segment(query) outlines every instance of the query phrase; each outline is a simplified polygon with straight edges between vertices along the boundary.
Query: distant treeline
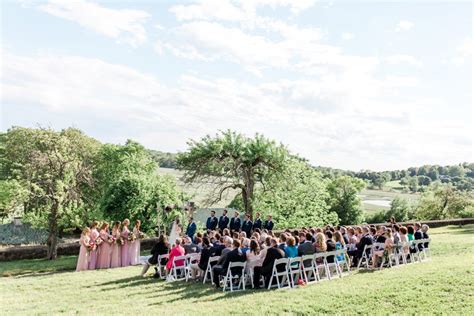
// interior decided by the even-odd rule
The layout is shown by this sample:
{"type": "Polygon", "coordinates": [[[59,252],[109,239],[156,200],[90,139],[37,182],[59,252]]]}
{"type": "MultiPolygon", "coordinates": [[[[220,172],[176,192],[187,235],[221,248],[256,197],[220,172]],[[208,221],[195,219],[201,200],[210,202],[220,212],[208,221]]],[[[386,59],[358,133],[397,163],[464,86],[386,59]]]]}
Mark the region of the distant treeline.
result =
{"type": "MultiPolygon", "coordinates": [[[[431,183],[436,182],[451,184],[457,189],[463,191],[469,191],[474,190],[474,163],[469,163],[466,162],[455,165],[442,166],[438,165],[424,165],[420,167],[411,167],[407,169],[377,172],[368,170],[362,170],[358,172],[319,166],[314,168],[318,170],[323,174],[323,177],[332,179],[336,177],[345,175],[358,178],[364,180],[369,188],[383,188],[386,183],[390,181],[400,181],[400,188],[406,191],[413,192],[417,192],[424,191],[431,183]]],[[[158,151],[156,150],[149,150],[152,157],[162,168],[177,168],[177,154],[158,151]]]]}

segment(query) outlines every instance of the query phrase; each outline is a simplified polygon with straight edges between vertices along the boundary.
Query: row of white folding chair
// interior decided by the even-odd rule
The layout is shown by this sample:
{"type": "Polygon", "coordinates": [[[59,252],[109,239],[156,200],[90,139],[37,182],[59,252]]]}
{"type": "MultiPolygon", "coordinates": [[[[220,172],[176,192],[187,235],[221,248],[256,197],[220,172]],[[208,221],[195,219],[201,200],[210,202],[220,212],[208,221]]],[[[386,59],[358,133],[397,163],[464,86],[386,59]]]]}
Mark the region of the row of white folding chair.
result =
{"type": "Polygon", "coordinates": [[[237,289],[235,290],[240,290],[241,287],[244,291],[245,289],[245,285],[247,277],[246,272],[246,264],[245,260],[244,262],[230,262],[228,268],[226,272],[226,274],[223,279],[223,291],[230,287],[230,291],[233,292],[234,290],[234,280],[238,280],[237,289]],[[231,271],[240,270],[240,273],[235,273],[235,274],[231,271]]]}
{"type": "Polygon", "coordinates": [[[219,261],[220,257],[221,256],[213,256],[209,258],[206,270],[204,273],[203,282],[203,284],[205,284],[207,280],[208,276],[211,283],[212,283],[213,278],[213,274],[212,267],[219,261]]]}
{"type": "Polygon", "coordinates": [[[169,254],[162,254],[164,255],[159,255],[157,261],[158,261],[156,266],[158,271],[158,273],[161,279],[165,279],[165,269],[166,265],[163,265],[162,262],[164,259],[168,260],[169,258],[169,254]]]}

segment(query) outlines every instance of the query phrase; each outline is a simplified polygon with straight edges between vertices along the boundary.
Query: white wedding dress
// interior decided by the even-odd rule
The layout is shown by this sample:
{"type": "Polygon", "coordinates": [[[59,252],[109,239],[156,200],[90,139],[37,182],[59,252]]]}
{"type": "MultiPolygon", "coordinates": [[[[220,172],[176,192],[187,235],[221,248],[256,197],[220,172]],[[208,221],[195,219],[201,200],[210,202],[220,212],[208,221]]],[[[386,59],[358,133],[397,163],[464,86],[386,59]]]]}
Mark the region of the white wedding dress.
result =
{"type": "Polygon", "coordinates": [[[177,225],[176,221],[174,221],[172,227],[169,238],[169,243],[171,247],[173,247],[177,238],[180,236],[180,230],[181,230],[179,226],[177,225]]]}

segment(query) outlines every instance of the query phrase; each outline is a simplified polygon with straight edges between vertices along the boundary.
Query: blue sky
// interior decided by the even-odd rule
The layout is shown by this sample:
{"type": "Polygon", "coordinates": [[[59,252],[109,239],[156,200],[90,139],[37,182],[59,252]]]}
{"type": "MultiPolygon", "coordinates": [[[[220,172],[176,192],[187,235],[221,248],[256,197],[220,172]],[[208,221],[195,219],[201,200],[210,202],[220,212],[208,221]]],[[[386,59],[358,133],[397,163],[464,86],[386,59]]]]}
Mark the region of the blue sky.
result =
{"type": "Polygon", "coordinates": [[[186,149],[186,141],[229,128],[250,135],[258,132],[285,144],[294,152],[309,159],[313,164],[356,170],[364,169],[383,170],[426,164],[449,164],[473,160],[472,51],[472,3],[468,1],[317,1],[310,0],[197,1],[174,1],[8,0],[1,3],[1,131],[13,126],[48,126],[58,129],[73,125],[104,142],[122,143],[130,137],[150,148],[174,152],[186,149]]]}

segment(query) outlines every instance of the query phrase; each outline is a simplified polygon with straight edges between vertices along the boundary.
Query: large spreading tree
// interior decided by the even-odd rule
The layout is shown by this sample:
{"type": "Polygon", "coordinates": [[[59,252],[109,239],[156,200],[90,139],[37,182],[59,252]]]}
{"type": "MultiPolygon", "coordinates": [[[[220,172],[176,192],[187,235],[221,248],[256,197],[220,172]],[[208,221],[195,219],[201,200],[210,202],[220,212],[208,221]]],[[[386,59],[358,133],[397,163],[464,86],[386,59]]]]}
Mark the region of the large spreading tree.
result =
{"type": "Polygon", "coordinates": [[[22,184],[27,191],[27,197],[24,207],[25,215],[35,219],[39,224],[48,228],[49,234],[47,242],[48,250],[47,255],[48,259],[55,259],[57,255],[58,233],[62,227],[71,227],[71,222],[78,219],[86,203],[84,191],[93,186],[92,167],[100,143],[76,129],[70,128],[57,132],[51,129],[38,129],[15,127],[10,129],[2,139],[2,162],[8,172],[1,174],[10,181],[15,180],[22,184]]]}
{"type": "Polygon", "coordinates": [[[189,149],[185,152],[178,155],[177,161],[179,169],[184,170],[184,179],[186,183],[199,183],[209,185],[214,188],[210,193],[208,203],[214,203],[220,201],[227,190],[236,190],[240,193],[245,211],[253,216],[253,210],[254,192],[257,185],[265,186],[266,181],[271,174],[283,172],[289,155],[286,147],[258,134],[251,138],[235,132],[227,130],[212,137],[208,135],[198,141],[192,140],[188,143],[189,149]]]}

